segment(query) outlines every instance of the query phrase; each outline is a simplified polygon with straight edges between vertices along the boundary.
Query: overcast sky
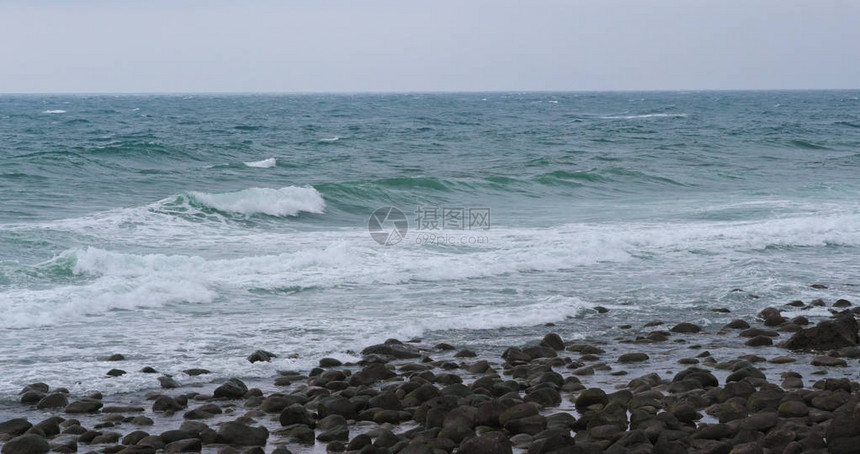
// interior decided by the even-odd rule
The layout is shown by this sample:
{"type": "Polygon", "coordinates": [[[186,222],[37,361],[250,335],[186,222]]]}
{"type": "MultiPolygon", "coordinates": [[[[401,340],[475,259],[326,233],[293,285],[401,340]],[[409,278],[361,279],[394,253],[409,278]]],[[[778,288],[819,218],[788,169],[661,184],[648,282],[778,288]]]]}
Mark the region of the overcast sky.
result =
{"type": "Polygon", "coordinates": [[[586,0],[361,0],[228,1],[138,0],[87,1],[82,0],[0,0],[0,92],[286,92],[584,90],[860,88],[860,0],[586,0]]]}

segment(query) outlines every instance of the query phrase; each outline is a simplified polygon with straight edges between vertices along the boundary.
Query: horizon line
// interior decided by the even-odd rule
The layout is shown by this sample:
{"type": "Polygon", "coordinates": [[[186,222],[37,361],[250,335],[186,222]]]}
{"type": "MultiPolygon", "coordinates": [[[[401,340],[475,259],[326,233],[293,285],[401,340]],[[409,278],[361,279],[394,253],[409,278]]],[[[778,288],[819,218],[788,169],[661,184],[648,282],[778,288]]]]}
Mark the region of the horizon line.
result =
{"type": "Polygon", "coordinates": [[[712,92],[787,92],[810,91],[856,91],[860,88],[725,88],[717,89],[707,88],[705,89],[628,89],[584,90],[415,90],[393,91],[227,91],[141,91],[89,92],[85,91],[27,92],[6,92],[0,91],[0,96],[116,96],[120,95],[129,96],[181,96],[186,95],[225,96],[263,96],[328,95],[404,95],[427,94],[471,94],[552,93],[653,93],[712,92]]]}

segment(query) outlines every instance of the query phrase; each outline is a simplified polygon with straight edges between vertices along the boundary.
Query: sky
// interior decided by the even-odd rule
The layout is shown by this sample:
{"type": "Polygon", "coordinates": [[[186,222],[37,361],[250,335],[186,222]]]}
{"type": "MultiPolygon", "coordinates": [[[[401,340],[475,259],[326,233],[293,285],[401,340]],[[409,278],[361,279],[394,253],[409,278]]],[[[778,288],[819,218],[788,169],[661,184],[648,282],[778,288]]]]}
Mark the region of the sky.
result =
{"type": "Polygon", "coordinates": [[[860,1],[852,0],[373,0],[31,0],[0,0],[0,93],[347,92],[686,90],[723,89],[827,89],[860,88],[860,1]]]}

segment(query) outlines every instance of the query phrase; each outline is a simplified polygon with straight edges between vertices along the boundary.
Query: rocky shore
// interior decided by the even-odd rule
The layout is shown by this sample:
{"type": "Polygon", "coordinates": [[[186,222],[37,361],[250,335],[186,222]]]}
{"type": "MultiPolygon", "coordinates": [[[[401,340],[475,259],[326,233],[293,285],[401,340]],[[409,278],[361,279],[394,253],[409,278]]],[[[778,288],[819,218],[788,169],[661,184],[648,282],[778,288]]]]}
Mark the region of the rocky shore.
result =
{"type": "MultiPolygon", "coordinates": [[[[85,452],[140,454],[163,452],[261,453],[326,452],[426,454],[587,453],[860,453],[860,353],[857,318],[860,310],[844,299],[829,304],[818,299],[809,304],[797,300],[779,308],[769,307],[752,320],[735,319],[718,330],[705,330],[694,323],[654,321],[622,328],[627,337],[568,341],[549,324],[544,337],[526,345],[513,346],[488,355],[444,343],[430,345],[417,340],[392,340],[365,348],[356,364],[325,357],[312,371],[283,371],[271,383],[247,383],[235,378],[201,387],[182,387],[173,377],[159,376],[160,391],[138,396],[71,395],[68,390],[38,383],[22,386],[18,416],[0,423],[1,454],[21,454],[85,452]],[[829,308],[830,317],[785,317],[784,311],[801,311],[812,308],[829,308]]],[[[248,361],[270,361],[274,354],[262,350],[252,353],[248,361]]],[[[117,366],[107,374],[157,373],[149,367],[129,373],[117,366]]],[[[206,375],[206,369],[188,369],[187,375],[206,375]]],[[[122,354],[110,358],[124,365],[122,354]]]]}

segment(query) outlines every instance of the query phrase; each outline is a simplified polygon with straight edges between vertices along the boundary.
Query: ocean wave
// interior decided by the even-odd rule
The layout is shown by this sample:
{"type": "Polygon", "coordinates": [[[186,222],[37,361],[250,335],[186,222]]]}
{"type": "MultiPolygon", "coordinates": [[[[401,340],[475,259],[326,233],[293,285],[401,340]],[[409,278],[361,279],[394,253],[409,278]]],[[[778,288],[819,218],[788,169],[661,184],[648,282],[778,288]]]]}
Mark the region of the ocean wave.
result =
{"type": "Polygon", "coordinates": [[[340,137],[336,136],[332,136],[334,137],[322,138],[317,141],[324,143],[331,143],[340,140],[340,137]]]}
{"type": "Polygon", "coordinates": [[[244,162],[244,166],[255,168],[268,168],[275,167],[277,163],[276,158],[272,157],[258,161],[244,162]]]}
{"type": "MultiPolygon", "coordinates": [[[[844,246],[860,247],[860,215],[810,216],[759,221],[663,223],[569,224],[551,228],[498,228],[486,232],[486,242],[449,248],[419,243],[411,232],[401,244],[391,248],[378,248],[364,229],[275,233],[243,230],[241,235],[214,232],[194,236],[191,229],[183,229],[185,251],[198,242],[233,253],[232,257],[215,259],[194,255],[118,252],[92,247],[68,250],[49,262],[36,266],[40,275],[55,275],[62,284],[54,287],[33,286],[5,291],[0,296],[0,326],[13,327],[49,325],[121,309],[153,308],[169,304],[213,302],[220,297],[237,299],[249,294],[295,292],[310,288],[319,289],[362,287],[386,293],[387,286],[464,281],[541,273],[576,273],[603,264],[658,260],[654,264],[669,264],[673,267],[701,266],[701,256],[708,256],[709,266],[720,267],[742,254],[779,249],[844,246]]],[[[533,324],[551,321],[557,315],[539,310],[533,319],[519,321],[502,316],[480,322],[472,320],[443,325],[416,325],[415,329],[469,329],[501,327],[519,323],[533,324]]],[[[570,313],[581,309],[571,303],[570,313]]]]}
{"type": "Polygon", "coordinates": [[[321,214],[325,209],[325,202],[319,192],[314,187],[300,187],[291,186],[278,189],[268,188],[251,188],[233,192],[219,193],[193,192],[186,193],[191,202],[220,212],[235,213],[246,215],[256,215],[260,214],[279,217],[294,216],[302,212],[321,214]]]}
{"type": "Polygon", "coordinates": [[[68,111],[57,109],[55,110],[46,110],[41,113],[45,114],[62,114],[67,112],[68,111]]]}

